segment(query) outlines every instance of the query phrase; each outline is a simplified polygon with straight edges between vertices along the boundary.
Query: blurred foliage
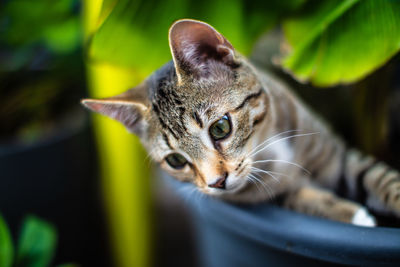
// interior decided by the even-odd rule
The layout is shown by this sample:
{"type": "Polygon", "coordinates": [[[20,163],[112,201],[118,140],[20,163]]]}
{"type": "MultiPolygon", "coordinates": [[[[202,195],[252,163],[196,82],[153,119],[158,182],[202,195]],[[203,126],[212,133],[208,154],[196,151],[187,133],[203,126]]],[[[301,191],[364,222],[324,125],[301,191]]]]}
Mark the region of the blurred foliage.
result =
{"type": "Polygon", "coordinates": [[[53,226],[30,215],[24,222],[22,228],[20,238],[18,244],[18,248],[16,258],[16,266],[31,266],[33,267],[48,266],[53,256],[55,250],[56,240],[56,232],[53,226]]]}
{"type": "Polygon", "coordinates": [[[78,106],[77,98],[84,95],[84,70],[81,52],[81,37],[80,6],[78,0],[62,0],[58,1],[40,0],[35,1],[21,0],[14,0],[10,1],[3,1],[0,12],[0,119],[2,123],[0,127],[0,144],[12,140],[20,142],[32,142],[49,135],[57,128],[56,122],[72,108],[78,106]]]}
{"type": "MultiPolygon", "coordinates": [[[[151,204],[150,185],[152,180],[149,174],[149,168],[144,165],[146,156],[138,138],[126,131],[121,124],[108,118],[94,114],[94,128],[100,163],[104,202],[110,227],[110,240],[115,266],[141,266],[145,267],[150,265],[150,255],[152,235],[151,204]]],[[[91,96],[97,98],[105,97],[117,94],[139,83],[143,77],[138,74],[138,70],[117,66],[110,63],[91,60],[87,60],[87,79],[91,96]]],[[[83,26],[86,40],[88,40],[110,11],[115,1],[87,0],[83,6],[83,26]]]]}
{"type": "Polygon", "coordinates": [[[352,0],[339,1],[333,0],[316,1],[309,1],[298,13],[283,22],[285,34],[289,47],[290,52],[283,60],[283,66],[293,74],[299,81],[310,81],[313,85],[326,87],[343,83],[351,83],[361,79],[383,65],[400,50],[400,1],[352,0]]]}
{"type": "Polygon", "coordinates": [[[49,53],[53,53],[59,55],[71,53],[78,48],[81,42],[80,37],[80,22],[78,14],[79,1],[71,0],[60,0],[56,1],[46,0],[35,1],[23,0],[12,0],[5,3],[4,7],[0,12],[0,41],[2,45],[3,56],[13,59],[1,62],[1,69],[6,70],[14,70],[20,68],[29,63],[36,55],[39,45],[43,49],[47,49],[49,53]],[[4,48],[8,55],[4,55],[4,48]]]}
{"type": "Polygon", "coordinates": [[[170,59],[167,37],[168,28],[174,20],[188,17],[205,21],[212,25],[225,35],[238,50],[246,54],[250,51],[254,43],[260,35],[277,24],[282,23],[287,42],[285,54],[281,65],[293,74],[299,81],[309,81],[318,86],[330,86],[342,83],[350,83],[361,79],[388,61],[400,48],[400,1],[351,0],[339,1],[334,0],[250,1],[233,0],[228,2],[224,0],[188,1],[183,0],[151,1],[110,0],[105,2],[103,6],[98,29],[89,39],[86,47],[88,58],[136,69],[147,74],[170,59]]]}
{"type": "Polygon", "coordinates": [[[52,135],[55,129],[60,126],[57,121],[65,116],[66,111],[70,110],[73,105],[77,106],[77,100],[79,96],[84,94],[82,91],[84,81],[82,75],[83,69],[80,67],[69,70],[61,71],[62,69],[42,71],[13,71],[0,73],[0,87],[1,91],[0,108],[0,120],[2,123],[0,127],[0,144],[15,141],[27,143],[52,135]]]}
{"type": "Polygon", "coordinates": [[[8,267],[12,265],[14,254],[14,249],[13,247],[11,235],[7,226],[4,220],[0,214],[0,267],[8,267]]]}
{"type": "MultiPolygon", "coordinates": [[[[14,253],[14,249],[11,234],[2,216],[0,214],[0,267],[45,267],[50,266],[56,247],[57,234],[55,228],[50,224],[33,216],[29,216],[24,220],[19,239],[18,245],[16,249],[16,253],[14,253]]],[[[72,264],[66,264],[61,266],[75,267],[78,265],[72,264]]]]}
{"type": "Polygon", "coordinates": [[[277,1],[256,1],[234,0],[230,1],[220,0],[193,1],[179,0],[168,0],[164,1],[148,0],[137,1],[125,0],[105,1],[99,19],[99,27],[90,37],[86,45],[87,55],[90,60],[106,62],[130,68],[134,68],[147,74],[171,58],[168,43],[168,29],[175,20],[183,18],[190,18],[202,20],[212,25],[219,31],[224,34],[239,51],[249,53],[257,37],[273,26],[281,17],[286,16],[303,5],[306,0],[277,1]]]}

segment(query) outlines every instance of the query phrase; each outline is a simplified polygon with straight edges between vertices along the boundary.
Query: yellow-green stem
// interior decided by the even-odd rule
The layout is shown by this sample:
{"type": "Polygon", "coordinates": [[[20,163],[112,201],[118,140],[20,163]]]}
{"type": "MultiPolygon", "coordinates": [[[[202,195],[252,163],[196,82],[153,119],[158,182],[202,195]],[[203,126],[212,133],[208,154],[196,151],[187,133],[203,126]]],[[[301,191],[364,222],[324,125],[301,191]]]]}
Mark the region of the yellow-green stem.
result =
{"type": "MultiPolygon", "coordinates": [[[[149,174],[145,162],[145,153],[137,137],[130,134],[119,123],[98,115],[94,115],[94,127],[98,149],[104,201],[108,216],[114,259],[117,266],[125,267],[138,266],[145,267],[150,265],[150,226],[150,187],[149,174]]],[[[87,62],[87,69],[88,84],[91,96],[97,98],[105,97],[117,94],[126,90],[139,82],[144,77],[135,70],[122,68],[105,63],[93,62],[87,62]]],[[[83,24],[85,35],[85,41],[94,32],[101,23],[99,19],[103,2],[99,0],[86,0],[83,7],[83,24]]]]}

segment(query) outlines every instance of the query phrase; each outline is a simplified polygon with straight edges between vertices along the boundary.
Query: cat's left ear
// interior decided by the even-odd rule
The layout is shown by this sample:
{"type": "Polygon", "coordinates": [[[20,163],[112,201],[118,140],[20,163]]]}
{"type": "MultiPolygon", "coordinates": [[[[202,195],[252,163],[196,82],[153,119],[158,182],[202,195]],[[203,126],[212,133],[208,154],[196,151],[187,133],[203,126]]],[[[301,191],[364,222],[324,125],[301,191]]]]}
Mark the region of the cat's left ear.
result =
{"type": "Polygon", "coordinates": [[[211,26],[203,22],[189,19],[184,19],[175,22],[171,27],[169,31],[169,42],[177,73],[180,78],[185,75],[200,77],[206,77],[209,73],[209,65],[214,61],[220,62],[231,67],[235,67],[239,64],[235,56],[235,52],[233,47],[226,38],[217,31],[211,26]]]}
{"type": "Polygon", "coordinates": [[[129,131],[134,133],[140,137],[146,129],[147,125],[145,114],[149,109],[150,104],[147,95],[147,85],[144,83],[121,94],[112,97],[101,99],[84,99],[80,102],[88,108],[103,115],[105,115],[122,123],[129,131]]]}

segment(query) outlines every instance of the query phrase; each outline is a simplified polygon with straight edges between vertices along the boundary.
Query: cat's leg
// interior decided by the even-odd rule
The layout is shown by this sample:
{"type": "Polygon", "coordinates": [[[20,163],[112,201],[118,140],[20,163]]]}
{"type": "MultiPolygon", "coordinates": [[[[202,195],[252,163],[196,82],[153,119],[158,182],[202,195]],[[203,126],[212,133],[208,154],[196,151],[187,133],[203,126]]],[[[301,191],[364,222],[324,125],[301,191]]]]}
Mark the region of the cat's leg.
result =
{"type": "MultiPolygon", "coordinates": [[[[382,162],[377,160],[370,156],[365,155],[356,150],[346,150],[339,140],[332,138],[319,138],[314,146],[318,153],[314,153],[303,166],[312,173],[313,183],[319,184],[321,187],[328,188],[335,191],[340,195],[358,202],[372,210],[378,213],[384,213],[393,214],[400,218],[400,173],[382,162]]],[[[306,154],[306,150],[302,149],[302,154],[306,154]]],[[[300,159],[296,162],[302,162],[300,159]]],[[[309,154],[312,154],[312,150],[309,154]]]]}
{"type": "Polygon", "coordinates": [[[382,162],[377,161],[371,157],[363,155],[360,152],[352,150],[347,153],[344,177],[348,190],[348,195],[353,198],[359,200],[373,210],[380,212],[388,212],[393,213],[400,218],[400,173],[382,162]]]}
{"type": "Polygon", "coordinates": [[[372,227],[376,225],[374,217],[368,213],[368,212],[364,207],[357,203],[340,198],[333,193],[322,189],[311,186],[303,186],[296,190],[285,195],[283,203],[285,207],[296,211],[329,219],[359,225],[372,227]]]}

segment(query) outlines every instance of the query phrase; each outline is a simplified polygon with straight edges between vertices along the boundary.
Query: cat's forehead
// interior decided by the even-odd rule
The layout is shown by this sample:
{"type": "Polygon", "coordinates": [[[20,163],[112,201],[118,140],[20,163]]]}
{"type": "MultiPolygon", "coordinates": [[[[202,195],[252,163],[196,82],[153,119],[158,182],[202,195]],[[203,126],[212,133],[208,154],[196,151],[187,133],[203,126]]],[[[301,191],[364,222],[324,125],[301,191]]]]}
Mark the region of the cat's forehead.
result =
{"type": "Polygon", "coordinates": [[[210,94],[217,95],[222,93],[236,82],[238,76],[236,71],[229,68],[220,63],[210,64],[209,69],[209,75],[201,79],[195,79],[194,76],[181,80],[178,84],[177,74],[173,62],[172,60],[151,75],[148,81],[150,94],[149,95],[152,101],[158,101],[160,98],[169,97],[163,93],[169,93],[173,97],[177,98],[178,97],[184,99],[188,97],[196,97],[192,100],[199,100],[199,98],[208,98],[210,94]]]}
{"type": "Polygon", "coordinates": [[[184,80],[183,82],[178,83],[173,63],[169,62],[151,76],[148,82],[149,86],[149,96],[153,111],[158,115],[164,115],[171,114],[170,119],[176,119],[187,113],[192,113],[196,111],[199,113],[204,113],[209,116],[216,112],[218,113],[218,108],[226,104],[232,103],[232,98],[238,93],[234,83],[237,83],[236,74],[231,71],[220,66],[215,66],[212,70],[212,74],[207,78],[199,80],[193,79],[184,80]]]}

